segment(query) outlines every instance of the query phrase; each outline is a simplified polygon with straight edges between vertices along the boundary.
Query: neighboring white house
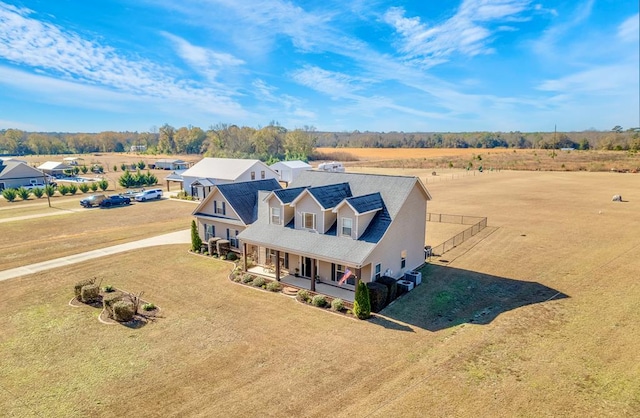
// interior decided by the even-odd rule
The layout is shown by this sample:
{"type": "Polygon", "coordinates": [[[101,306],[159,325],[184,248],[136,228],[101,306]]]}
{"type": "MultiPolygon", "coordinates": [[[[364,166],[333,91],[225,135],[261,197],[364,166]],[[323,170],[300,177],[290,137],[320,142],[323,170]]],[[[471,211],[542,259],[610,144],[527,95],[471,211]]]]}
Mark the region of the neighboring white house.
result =
{"type": "Polygon", "coordinates": [[[72,166],[59,162],[52,161],[48,161],[36,167],[43,172],[53,177],[59,178],[64,176],[64,171],[72,168],[72,166]]]}
{"type": "Polygon", "coordinates": [[[276,264],[275,277],[280,277],[283,269],[309,279],[309,288],[314,291],[316,281],[353,291],[358,281],[374,281],[384,275],[399,278],[423,264],[425,260],[424,252],[427,203],[432,197],[418,177],[412,177],[314,171],[304,171],[289,188],[273,191],[259,203],[258,219],[238,235],[243,247],[243,254],[251,256],[258,265],[276,264]]]}
{"type": "Polygon", "coordinates": [[[278,174],[261,161],[254,159],[204,158],[182,174],[183,184],[183,189],[187,194],[199,199],[205,198],[215,185],[237,182],[271,179],[278,179],[278,174]]]}
{"type": "Polygon", "coordinates": [[[313,169],[312,166],[307,163],[302,161],[297,160],[295,161],[281,161],[273,164],[269,167],[279,174],[279,180],[288,184],[295,180],[299,173],[313,169]]]}
{"type": "Polygon", "coordinates": [[[179,159],[160,159],[155,162],[154,169],[175,170],[184,170],[189,167],[189,163],[179,159]]]}
{"type": "Polygon", "coordinates": [[[44,184],[45,181],[43,172],[30,166],[22,161],[12,160],[4,160],[0,160],[0,190],[15,188],[37,184],[44,184]]]}

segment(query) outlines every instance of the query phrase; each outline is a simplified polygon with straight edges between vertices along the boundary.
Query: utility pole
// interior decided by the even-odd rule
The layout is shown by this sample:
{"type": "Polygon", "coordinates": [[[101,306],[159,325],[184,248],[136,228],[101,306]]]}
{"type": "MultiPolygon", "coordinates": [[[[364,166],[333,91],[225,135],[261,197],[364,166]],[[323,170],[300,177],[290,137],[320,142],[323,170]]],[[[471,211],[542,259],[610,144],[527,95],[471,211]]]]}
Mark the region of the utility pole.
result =
{"type": "Polygon", "coordinates": [[[49,208],[51,208],[51,205],[49,193],[47,191],[47,186],[49,185],[46,173],[45,174],[43,170],[43,177],[45,188],[45,190],[44,191],[47,196],[48,204],[49,208]]]}

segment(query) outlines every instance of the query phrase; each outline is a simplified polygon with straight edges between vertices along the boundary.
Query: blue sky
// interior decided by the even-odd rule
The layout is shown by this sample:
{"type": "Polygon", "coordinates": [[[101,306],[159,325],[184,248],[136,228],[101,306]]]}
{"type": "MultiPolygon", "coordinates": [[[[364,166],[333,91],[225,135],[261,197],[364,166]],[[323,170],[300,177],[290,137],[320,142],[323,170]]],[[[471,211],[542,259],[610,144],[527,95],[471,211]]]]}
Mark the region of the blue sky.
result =
{"type": "Polygon", "coordinates": [[[86,0],[0,0],[0,127],[36,131],[95,132],[110,130],[148,131],[163,124],[207,128],[219,122],[258,127],[276,121],[288,129],[314,125],[320,131],[552,131],[556,124],[559,131],[640,127],[640,58],[638,0],[465,0],[417,1],[355,0],[293,1],[271,0],[86,0]]]}

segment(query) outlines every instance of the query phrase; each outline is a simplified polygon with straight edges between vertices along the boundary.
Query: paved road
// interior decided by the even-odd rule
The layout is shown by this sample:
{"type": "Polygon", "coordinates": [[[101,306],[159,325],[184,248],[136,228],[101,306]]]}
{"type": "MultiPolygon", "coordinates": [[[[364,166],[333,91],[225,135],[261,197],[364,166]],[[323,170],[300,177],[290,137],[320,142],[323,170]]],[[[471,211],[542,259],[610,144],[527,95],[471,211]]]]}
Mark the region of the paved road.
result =
{"type": "Polygon", "coordinates": [[[147,247],[172,244],[186,244],[191,242],[190,229],[180,231],[161,235],[154,237],[81,253],[29,265],[7,270],[0,271],[0,281],[6,280],[59,267],[70,265],[108,255],[115,254],[143,247],[147,247]]]}

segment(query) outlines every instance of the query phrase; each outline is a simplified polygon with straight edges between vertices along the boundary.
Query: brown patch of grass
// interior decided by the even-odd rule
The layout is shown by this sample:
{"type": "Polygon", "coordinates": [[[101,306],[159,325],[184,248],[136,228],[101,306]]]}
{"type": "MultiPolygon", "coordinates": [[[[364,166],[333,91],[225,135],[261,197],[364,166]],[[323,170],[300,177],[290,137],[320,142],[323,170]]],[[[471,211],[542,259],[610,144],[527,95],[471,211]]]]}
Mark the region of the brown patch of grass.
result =
{"type": "Polygon", "coordinates": [[[186,202],[164,200],[155,202],[133,203],[129,206],[106,209],[95,208],[83,209],[75,202],[76,207],[82,209],[75,212],[62,211],[58,209],[46,209],[57,215],[0,223],[3,232],[0,236],[0,265],[7,269],[104,247],[115,245],[188,228],[194,205],[186,202]]]}

